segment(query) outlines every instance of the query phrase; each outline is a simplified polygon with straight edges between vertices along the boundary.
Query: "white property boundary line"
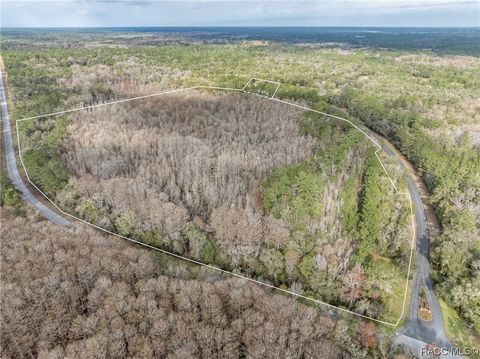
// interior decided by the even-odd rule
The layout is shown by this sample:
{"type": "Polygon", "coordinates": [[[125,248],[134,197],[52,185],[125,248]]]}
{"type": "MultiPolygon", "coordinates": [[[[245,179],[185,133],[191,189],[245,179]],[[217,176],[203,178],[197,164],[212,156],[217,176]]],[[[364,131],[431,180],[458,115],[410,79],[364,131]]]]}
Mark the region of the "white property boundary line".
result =
{"type": "Polygon", "coordinates": [[[412,200],[409,192],[399,192],[392,179],[377,153],[383,148],[375,140],[359,127],[347,119],[333,115],[279,99],[245,91],[245,89],[252,80],[257,80],[278,84],[274,96],[280,85],[280,82],[251,78],[242,89],[212,86],[202,85],[167,91],[94,105],[82,107],[36,116],[16,120],[16,126],[18,150],[19,158],[26,175],[28,182],[35,188],[58,210],[63,214],[104,232],[150,249],[152,249],[185,261],[217,271],[221,273],[230,275],[300,298],[366,319],[374,321],[392,327],[397,327],[405,313],[409,279],[410,276],[413,253],[415,246],[415,238],[416,234],[412,200]],[[375,154],[397,195],[405,195],[409,198],[412,229],[412,237],[409,261],[404,294],[401,314],[397,321],[394,323],[384,321],[374,318],[312,298],[251,278],[229,271],[192,259],[155,247],[110,231],[66,212],[59,207],[38,187],[31,180],[23,160],[20,139],[18,122],[32,120],[75,112],[115,104],[173,93],[187,91],[196,89],[203,89],[220,90],[247,93],[288,105],[307,111],[313,112],[319,114],[348,123],[368,138],[377,148],[375,154]]]}
{"type": "MultiPolygon", "coordinates": [[[[275,84],[277,85],[273,93],[270,97],[266,96],[262,96],[265,97],[270,98],[274,98],[281,84],[280,82],[276,81],[269,80],[253,77],[249,79],[249,80],[241,90],[244,91],[252,81],[266,82],[268,83],[275,84]]],[[[246,92],[248,92],[247,90],[246,92]]],[[[251,93],[250,91],[249,93],[251,93]]]]}

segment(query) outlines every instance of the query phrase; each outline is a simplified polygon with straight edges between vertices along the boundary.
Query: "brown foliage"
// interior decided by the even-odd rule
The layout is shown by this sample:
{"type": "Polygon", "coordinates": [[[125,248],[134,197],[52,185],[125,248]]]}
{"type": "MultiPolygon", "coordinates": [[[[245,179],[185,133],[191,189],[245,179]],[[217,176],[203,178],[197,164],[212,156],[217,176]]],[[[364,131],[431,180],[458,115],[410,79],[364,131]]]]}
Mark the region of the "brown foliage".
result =
{"type": "Polygon", "coordinates": [[[332,358],[341,356],[331,336],[336,322],[319,314],[317,310],[303,306],[284,296],[271,294],[262,288],[233,278],[204,281],[173,278],[157,275],[155,262],[146,251],[132,247],[116,239],[104,237],[91,230],[83,228],[72,230],[62,228],[43,222],[33,224],[23,219],[11,217],[10,213],[2,209],[2,226],[0,233],[2,239],[1,266],[2,288],[0,322],[2,330],[0,356],[16,358],[25,357],[155,357],[180,358],[205,357],[237,358],[244,355],[251,358],[314,357],[321,351],[324,358],[332,358]]]}
{"type": "Polygon", "coordinates": [[[375,325],[371,322],[360,321],[358,329],[360,342],[363,347],[368,349],[372,349],[377,347],[377,331],[375,325]]]}
{"type": "MultiPolygon", "coordinates": [[[[127,212],[135,214],[135,227],[142,231],[160,231],[168,236],[171,243],[193,222],[201,222],[200,228],[215,234],[216,245],[222,248],[222,255],[228,255],[234,264],[258,256],[263,242],[277,249],[284,247],[290,238],[290,231],[283,220],[264,216],[261,200],[261,180],[278,166],[296,163],[310,156],[318,144],[312,137],[301,135],[297,121],[302,112],[290,106],[243,94],[215,94],[191,92],[119,104],[78,112],[69,128],[69,135],[64,144],[64,158],[76,176],[70,189],[59,193],[57,199],[62,206],[75,211],[88,220],[109,229],[116,217],[127,212]]],[[[184,253],[201,260],[199,248],[192,244],[191,253],[184,253]]]]}
{"type": "Polygon", "coordinates": [[[366,278],[364,271],[361,265],[357,263],[351,270],[347,271],[344,277],[344,281],[343,294],[345,300],[351,304],[362,296],[362,292],[364,283],[366,278]]]}
{"type": "Polygon", "coordinates": [[[315,140],[309,137],[301,136],[295,120],[302,112],[289,106],[244,95],[229,95],[217,96],[194,93],[195,94],[168,95],[148,100],[136,101],[123,105],[114,105],[78,112],[70,131],[70,136],[64,145],[65,151],[64,158],[78,178],[92,173],[96,178],[107,179],[118,177],[134,178],[143,191],[152,187],[158,192],[164,192],[170,201],[188,208],[191,213],[202,216],[219,207],[249,207],[249,181],[262,178],[279,165],[295,163],[309,156],[315,148],[315,140]]]}

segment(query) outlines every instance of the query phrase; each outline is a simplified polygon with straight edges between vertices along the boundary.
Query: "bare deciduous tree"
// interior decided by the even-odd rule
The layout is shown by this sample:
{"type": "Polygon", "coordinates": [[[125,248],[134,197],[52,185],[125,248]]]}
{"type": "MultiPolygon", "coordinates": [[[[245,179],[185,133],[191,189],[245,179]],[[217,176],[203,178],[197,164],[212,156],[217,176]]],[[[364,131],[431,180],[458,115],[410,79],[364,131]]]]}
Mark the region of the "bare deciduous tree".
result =
{"type": "Polygon", "coordinates": [[[320,349],[324,358],[341,358],[341,351],[333,340],[334,321],[316,310],[297,303],[291,298],[269,292],[258,286],[233,278],[204,281],[159,276],[153,259],[144,251],[112,238],[107,238],[87,228],[74,230],[64,229],[46,222],[34,223],[15,217],[8,211],[0,208],[2,220],[1,236],[2,240],[1,261],[2,293],[1,297],[0,324],[2,329],[0,356],[12,358],[32,357],[47,358],[81,357],[204,358],[237,358],[241,356],[275,358],[287,357],[294,358],[311,357],[320,349]]]}

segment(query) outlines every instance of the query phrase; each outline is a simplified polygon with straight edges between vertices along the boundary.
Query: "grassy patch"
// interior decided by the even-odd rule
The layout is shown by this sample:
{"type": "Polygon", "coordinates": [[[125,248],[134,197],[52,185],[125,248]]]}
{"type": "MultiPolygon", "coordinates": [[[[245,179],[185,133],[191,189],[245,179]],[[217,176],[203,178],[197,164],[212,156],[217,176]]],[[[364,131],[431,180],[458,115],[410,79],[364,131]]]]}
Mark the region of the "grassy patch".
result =
{"type": "Polygon", "coordinates": [[[367,288],[367,295],[374,300],[381,297],[381,302],[383,306],[382,311],[382,320],[394,323],[398,320],[402,312],[405,289],[405,274],[393,261],[388,258],[375,257],[369,264],[366,270],[368,279],[367,288]]]}
{"type": "MultiPolygon", "coordinates": [[[[456,345],[462,348],[468,347],[472,347],[480,350],[480,338],[473,336],[470,332],[468,328],[460,317],[458,313],[444,301],[441,299],[439,299],[441,307],[444,320],[445,329],[450,340],[456,345]]],[[[480,358],[480,355],[471,355],[470,358],[480,358]]]]}

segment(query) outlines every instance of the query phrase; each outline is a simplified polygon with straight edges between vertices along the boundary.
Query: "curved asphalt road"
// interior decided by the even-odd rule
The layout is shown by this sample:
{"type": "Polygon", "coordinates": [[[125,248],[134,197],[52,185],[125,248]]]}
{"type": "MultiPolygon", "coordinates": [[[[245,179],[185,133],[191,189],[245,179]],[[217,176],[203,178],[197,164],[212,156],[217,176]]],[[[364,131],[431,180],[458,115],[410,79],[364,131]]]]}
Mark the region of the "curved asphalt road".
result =
{"type": "MultiPolygon", "coordinates": [[[[408,175],[408,187],[415,208],[416,228],[416,237],[418,260],[417,271],[414,276],[408,319],[398,333],[395,343],[410,347],[416,355],[421,356],[421,349],[428,343],[435,343],[439,347],[453,347],[446,334],[443,325],[443,318],[439,303],[434,291],[430,277],[429,258],[430,244],[426,216],[420,194],[412,178],[408,175]],[[432,312],[433,319],[429,322],[423,321],[418,317],[419,297],[419,292],[421,285],[425,288],[432,312]]],[[[13,144],[2,73],[0,77],[0,90],[2,119],[7,167],[8,174],[17,189],[22,192],[22,198],[33,206],[47,219],[57,224],[65,226],[73,226],[70,222],[52,211],[37,200],[25,185],[18,172],[13,144]]],[[[404,165],[393,151],[385,145],[383,148],[389,156],[395,158],[404,168],[404,165]]]]}
{"type": "Polygon", "coordinates": [[[6,97],[3,78],[4,73],[0,73],[0,89],[1,111],[2,123],[6,157],[7,165],[7,172],[14,185],[22,194],[22,198],[28,203],[35,208],[47,219],[59,225],[68,226],[73,226],[71,223],[42,204],[28,189],[22,179],[18,171],[17,166],[13,143],[9,117],[6,97]]]}
{"type": "MultiPolygon", "coordinates": [[[[399,331],[395,343],[406,346],[412,349],[413,353],[421,357],[422,348],[431,343],[435,343],[437,347],[448,348],[452,348],[452,344],[445,333],[441,308],[438,299],[435,294],[430,276],[430,268],[429,264],[430,254],[430,241],[425,211],[420,194],[416,185],[411,176],[407,176],[407,182],[408,188],[415,210],[416,232],[417,271],[414,275],[413,284],[410,301],[409,314],[408,318],[404,325],[399,331]],[[432,312],[432,321],[424,321],[419,318],[418,314],[420,290],[422,286],[425,288],[426,295],[432,312]]],[[[400,165],[405,169],[405,166],[395,153],[387,146],[382,147],[390,157],[395,158],[400,165]]],[[[452,355],[440,357],[456,357],[452,355]]]]}

